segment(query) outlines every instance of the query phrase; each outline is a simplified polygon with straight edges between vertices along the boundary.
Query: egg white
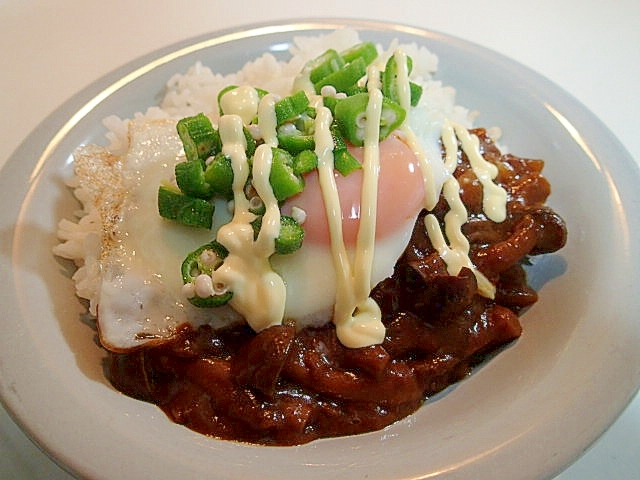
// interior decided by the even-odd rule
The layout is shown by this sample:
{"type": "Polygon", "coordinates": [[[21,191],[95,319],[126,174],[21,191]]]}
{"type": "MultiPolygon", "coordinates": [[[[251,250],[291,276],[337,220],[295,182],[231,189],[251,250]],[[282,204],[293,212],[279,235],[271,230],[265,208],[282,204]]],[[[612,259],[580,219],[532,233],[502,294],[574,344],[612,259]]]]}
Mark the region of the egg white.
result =
{"type": "Polygon", "coordinates": [[[108,348],[115,350],[128,350],[149,342],[159,342],[171,337],[179,325],[189,323],[195,326],[210,323],[218,327],[240,320],[238,316],[228,307],[217,309],[215,313],[192,306],[181,294],[182,282],[180,267],[187,254],[213,238],[214,234],[210,230],[190,228],[164,219],[157,212],[157,192],[159,184],[172,178],[175,164],[185,159],[180,156],[182,146],[175,129],[175,122],[164,120],[145,121],[135,120],[129,123],[129,148],[121,159],[121,187],[125,200],[118,210],[102,214],[117,215],[119,219],[113,231],[103,235],[102,278],[98,304],[98,327],[102,343],[108,348]]]}
{"type": "MultiPolygon", "coordinates": [[[[330,321],[336,296],[336,274],[333,265],[333,256],[328,245],[303,243],[302,247],[291,255],[274,255],[271,262],[275,271],[281,275],[286,284],[287,298],[285,309],[285,318],[296,318],[298,326],[321,325],[330,321]]],[[[415,223],[414,217],[400,229],[392,234],[376,241],[371,279],[371,288],[391,275],[395,264],[408,243],[415,223]]],[[[350,253],[353,261],[354,251],[351,249],[350,253]]]]}

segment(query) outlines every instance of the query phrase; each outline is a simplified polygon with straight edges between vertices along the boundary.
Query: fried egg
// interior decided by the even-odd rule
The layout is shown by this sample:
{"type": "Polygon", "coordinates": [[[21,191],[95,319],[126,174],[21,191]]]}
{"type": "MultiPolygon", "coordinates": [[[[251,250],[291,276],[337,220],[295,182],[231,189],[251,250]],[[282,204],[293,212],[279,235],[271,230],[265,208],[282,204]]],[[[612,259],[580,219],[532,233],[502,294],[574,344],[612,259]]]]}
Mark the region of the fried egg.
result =
{"type": "MultiPolygon", "coordinates": [[[[100,205],[103,224],[101,265],[102,277],[97,310],[99,335],[103,344],[114,351],[126,351],[151,342],[161,342],[171,337],[179,325],[189,323],[195,327],[207,323],[219,328],[243,320],[234,310],[227,306],[203,310],[191,305],[182,292],[181,263],[188,253],[215,238],[216,230],[231,218],[226,203],[216,203],[213,230],[189,228],[161,218],[157,211],[157,186],[172,177],[176,163],[183,161],[181,144],[171,120],[140,120],[129,122],[129,146],[118,162],[119,182],[96,174],[82,180],[106,189],[122,200],[100,205]]],[[[320,325],[331,321],[336,289],[336,274],[332,262],[326,214],[316,173],[307,174],[304,192],[286,201],[282,210],[285,215],[295,208],[305,213],[305,240],[301,249],[290,255],[274,255],[271,260],[273,269],[281,276],[286,286],[285,318],[294,318],[299,326],[320,325]]],[[[380,144],[380,172],[375,250],[370,287],[392,274],[395,263],[406,247],[424,198],[423,178],[415,155],[399,135],[393,134],[380,144]]],[[[361,172],[357,171],[345,177],[335,173],[341,203],[344,240],[348,251],[353,254],[360,216],[361,172]]],[[[112,155],[105,149],[101,152],[79,150],[75,162],[105,163],[112,155]]],[[[362,148],[353,148],[352,153],[361,160],[362,148]]]]}

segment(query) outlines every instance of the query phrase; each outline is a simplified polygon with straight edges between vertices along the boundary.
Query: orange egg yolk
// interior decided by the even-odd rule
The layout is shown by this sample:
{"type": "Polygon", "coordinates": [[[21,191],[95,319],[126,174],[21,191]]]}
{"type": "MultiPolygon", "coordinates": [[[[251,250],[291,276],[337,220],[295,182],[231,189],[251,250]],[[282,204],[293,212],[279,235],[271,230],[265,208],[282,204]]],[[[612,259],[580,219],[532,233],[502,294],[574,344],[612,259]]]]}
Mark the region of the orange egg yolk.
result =
{"type": "MultiPolygon", "coordinates": [[[[422,206],[424,197],[424,182],[418,159],[408,145],[393,133],[379,144],[380,165],[378,186],[376,228],[376,238],[383,238],[406,226],[407,222],[411,219],[415,220],[422,206]]],[[[301,193],[287,200],[282,210],[284,215],[290,215],[292,207],[298,207],[306,212],[306,219],[303,225],[305,232],[305,243],[330,244],[328,221],[318,177],[317,170],[305,176],[306,186],[301,193]]],[[[340,200],[342,221],[343,237],[346,245],[355,245],[360,221],[363,170],[357,170],[344,177],[335,171],[335,180],[340,200]]],[[[364,155],[364,147],[349,147],[350,152],[362,163],[364,155]]]]}

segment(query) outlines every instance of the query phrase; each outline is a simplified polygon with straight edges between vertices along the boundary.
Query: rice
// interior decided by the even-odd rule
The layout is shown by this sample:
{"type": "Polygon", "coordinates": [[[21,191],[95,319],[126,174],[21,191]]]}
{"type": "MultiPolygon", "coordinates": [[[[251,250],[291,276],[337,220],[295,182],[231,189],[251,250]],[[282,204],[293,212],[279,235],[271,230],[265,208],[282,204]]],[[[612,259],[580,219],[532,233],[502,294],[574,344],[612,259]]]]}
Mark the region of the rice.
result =
{"type": "MultiPolygon", "coordinates": [[[[215,73],[207,66],[198,61],[185,72],[176,74],[167,81],[160,103],[134,115],[133,119],[122,119],[115,115],[105,118],[103,124],[107,130],[106,137],[108,141],[107,152],[117,158],[129,148],[129,127],[131,121],[148,121],[162,119],[176,121],[180,118],[204,112],[216,124],[218,117],[217,95],[221,89],[230,85],[251,85],[282,96],[289,95],[296,76],[307,62],[330,48],[340,51],[360,42],[357,30],[341,29],[323,36],[295,37],[290,52],[292,56],[288,61],[279,61],[270,53],[266,53],[243,66],[238,72],[226,75],[215,73]]],[[[74,261],[78,268],[73,277],[77,295],[89,301],[91,315],[96,315],[101,285],[101,263],[102,249],[108,230],[102,223],[99,206],[104,199],[93,187],[93,176],[85,172],[100,171],[104,166],[104,158],[91,158],[89,147],[80,147],[75,155],[76,176],[68,183],[81,205],[74,222],[65,218],[59,222],[57,235],[61,242],[52,249],[55,255],[74,261]]],[[[421,120],[448,118],[468,128],[472,126],[473,114],[468,109],[455,104],[455,89],[433,79],[438,67],[438,58],[426,48],[415,44],[400,44],[394,42],[385,48],[377,46],[381,57],[386,58],[399,47],[413,58],[413,80],[422,84],[424,89],[416,111],[421,120]]],[[[117,211],[113,211],[113,218],[117,218],[117,211]]]]}

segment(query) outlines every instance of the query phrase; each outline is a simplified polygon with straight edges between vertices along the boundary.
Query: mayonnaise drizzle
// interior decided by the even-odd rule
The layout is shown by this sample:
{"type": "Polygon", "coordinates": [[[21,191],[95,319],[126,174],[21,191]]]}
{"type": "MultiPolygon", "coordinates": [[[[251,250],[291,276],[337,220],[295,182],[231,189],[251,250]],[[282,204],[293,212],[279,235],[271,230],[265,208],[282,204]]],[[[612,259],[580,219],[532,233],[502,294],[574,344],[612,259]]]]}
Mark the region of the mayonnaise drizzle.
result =
{"type": "Polygon", "coordinates": [[[222,95],[220,99],[220,109],[226,114],[235,114],[240,116],[245,124],[251,123],[256,116],[260,99],[257,90],[252,87],[244,85],[232,89],[222,95]]]}
{"type": "MultiPolygon", "coordinates": [[[[436,185],[434,170],[434,164],[428,159],[424,149],[418,140],[415,134],[406,121],[401,127],[400,127],[410,147],[419,161],[424,183],[424,207],[428,210],[435,208],[440,196],[440,189],[436,185]]],[[[406,54],[399,48],[394,54],[397,67],[398,93],[401,107],[408,113],[411,107],[409,76],[406,54]]],[[[447,176],[451,176],[452,172],[447,171],[447,176]]]]}
{"type": "Polygon", "coordinates": [[[465,128],[456,124],[454,127],[455,133],[462,145],[463,150],[467,156],[474,172],[483,187],[483,210],[487,217],[495,222],[503,222],[506,218],[506,208],[507,194],[505,189],[493,182],[498,173],[497,167],[493,164],[484,159],[479,150],[479,140],[477,136],[473,135],[465,128]]]}
{"type": "MultiPolygon", "coordinates": [[[[457,275],[463,267],[470,268],[477,280],[479,293],[487,298],[495,298],[495,287],[472,263],[469,257],[469,243],[462,231],[462,225],[468,221],[468,214],[460,196],[460,185],[453,175],[457,165],[458,149],[458,140],[471,165],[473,171],[483,186],[483,208],[489,219],[498,222],[504,221],[506,217],[506,203],[507,195],[504,189],[493,182],[498,173],[496,167],[484,159],[479,150],[479,140],[466,129],[445,119],[442,126],[441,139],[444,150],[444,161],[442,166],[448,177],[441,188],[435,183],[434,168],[435,162],[442,161],[442,156],[429,160],[414,133],[406,122],[401,128],[410,146],[419,160],[425,184],[425,209],[434,210],[442,192],[450,208],[444,218],[445,232],[450,244],[447,244],[437,219],[433,214],[427,215],[424,220],[426,231],[434,247],[447,265],[447,270],[450,275],[457,275]]],[[[401,106],[407,111],[411,108],[407,57],[400,49],[393,53],[398,67],[398,90],[401,106]]]]}
{"type": "Polygon", "coordinates": [[[261,100],[257,108],[258,122],[260,133],[265,143],[273,147],[278,147],[277,132],[277,120],[275,110],[276,96],[272,94],[266,94],[261,100]]]}
{"type": "Polygon", "coordinates": [[[445,119],[442,128],[441,139],[444,149],[445,160],[444,165],[448,176],[453,175],[457,165],[457,155],[458,151],[457,140],[454,128],[451,122],[445,119]]]}
{"type": "Polygon", "coordinates": [[[330,131],[332,116],[330,110],[318,103],[315,128],[316,153],[318,157],[318,168],[319,180],[328,220],[332,255],[336,277],[336,302],[334,308],[334,322],[338,339],[348,348],[357,348],[380,343],[384,340],[385,329],[381,321],[381,314],[378,305],[369,296],[371,285],[371,275],[375,238],[375,227],[379,162],[378,143],[379,120],[382,101],[382,93],[378,90],[370,98],[367,110],[367,125],[365,133],[365,154],[361,208],[361,215],[354,261],[352,265],[345,244],[342,229],[342,220],[339,196],[334,174],[333,141],[330,131]]]}
{"type": "Polygon", "coordinates": [[[212,273],[213,283],[224,285],[234,293],[229,304],[245,318],[247,322],[256,332],[282,322],[286,297],[286,289],[282,278],[272,270],[269,260],[275,249],[274,239],[279,235],[280,223],[280,210],[269,182],[272,157],[270,144],[262,144],[255,152],[253,163],[253,185],[267,207],[260,233],[255,241],[252,223],[256,216],[249,211],[250,204],[243,190],[249,174],[249,167],[245,153],[246,143],[243,131],[243,121],[239,115],[225,115],[220,119],[219,126],[223,153],[230,157],[234,175],[233,183],[234,209],[232,220],[219,228],[216,238],[229,252],[222,265],[212,273]]]}
{"type": "Polygon", "coordinates": [[[380,168],[379,155],[379,126],[382,102],[382,92],[377,88],[370,88],[370,96],[366,112],[367,124],[365,128],[363,172],[363,181],[361,193],[361,206],[360,221],[357,239],[355,260],[356,270],[356,295],[360,302],[370,294],[370,282],[375,240],[379,172],[380,168]]]}
{"type": "MultiPolygon", "coordinates": [[[[431,214],[426,216],[424,222],[427,233],[434,247],[447,265],[447,272],[452,275],[457,275],[463,266],[471,269],[477,280],[479,293],[488,298],[495,298],[495,286],[474,266],[469,257],[469,244],[462,232],[462,225],[468,221],[468,214],[460,196],[460,185],[453,175],[457,164],[458,144],[459,139],[463,152],[467,155],[473,171],[483,186],[483,210],[492,221],[501,222],[506,218],[506,191],[492,181],[497,176],[497,168],[483,158],[479,150],[479,139],[462,126],[445,120],[442,127],[441,138],[444,151],[444,167],[449,178],[445,181],[441,192],[434,182],[425,186],[425,207],[432,211],[442,192],[450,208],[444,219],[445,231],[449,244],[447,244],[436,217],[431,214]]],[[[403,129],[425,172],[425,182],[430,178],[430,165],[432,161],[442,161],[442,157],[431,160],[420,154],[424,151],[412,143],[417,140],[406,124],[403,129]]]]}
{"type": "Polygon", "coordinates": [[[437,219],[434,214],[429,214],[425,217],[424,222],[427,233],[434,247],[447,266],[447,270],[450,275],[458,275],[463,266],[469,268],[477,279],[479,294],[492,299],[495,295],[495,287],[472,263],[469,257],[469,243],[467,239],[462,233],[461,229],[468,217],[467,211],[459,195],[460,187],[458,181],[452,176],[444,183],[443,194],[451,208],[445,216],[445,232],[451,244],[447,245],[437,219]]]}
{"type": "MultiPolygon", "coordinates": [[[[361,193],[361,214],[356,244],[354,281],[355,299],[356,303],[354,312],[347,322],[348,331],[343,327],[342,335],[337,336],[346,345],[365,346],[380,343],[384,340],[385,330],[381,320],[381,312],[379,306],[369,296],[372,287],[371,282],[375,241],[379,173],[380,169],[379,140],[379,129],[382,106],[382,93],[376,81],[368,82],[369,100],[366,111],[367,123],[365,129],[364,144],[363,183],[361,193]]],[[[368,70],[368,77],[378,79],[380,75],[378,69],[373,66],[368,70]]]]}

